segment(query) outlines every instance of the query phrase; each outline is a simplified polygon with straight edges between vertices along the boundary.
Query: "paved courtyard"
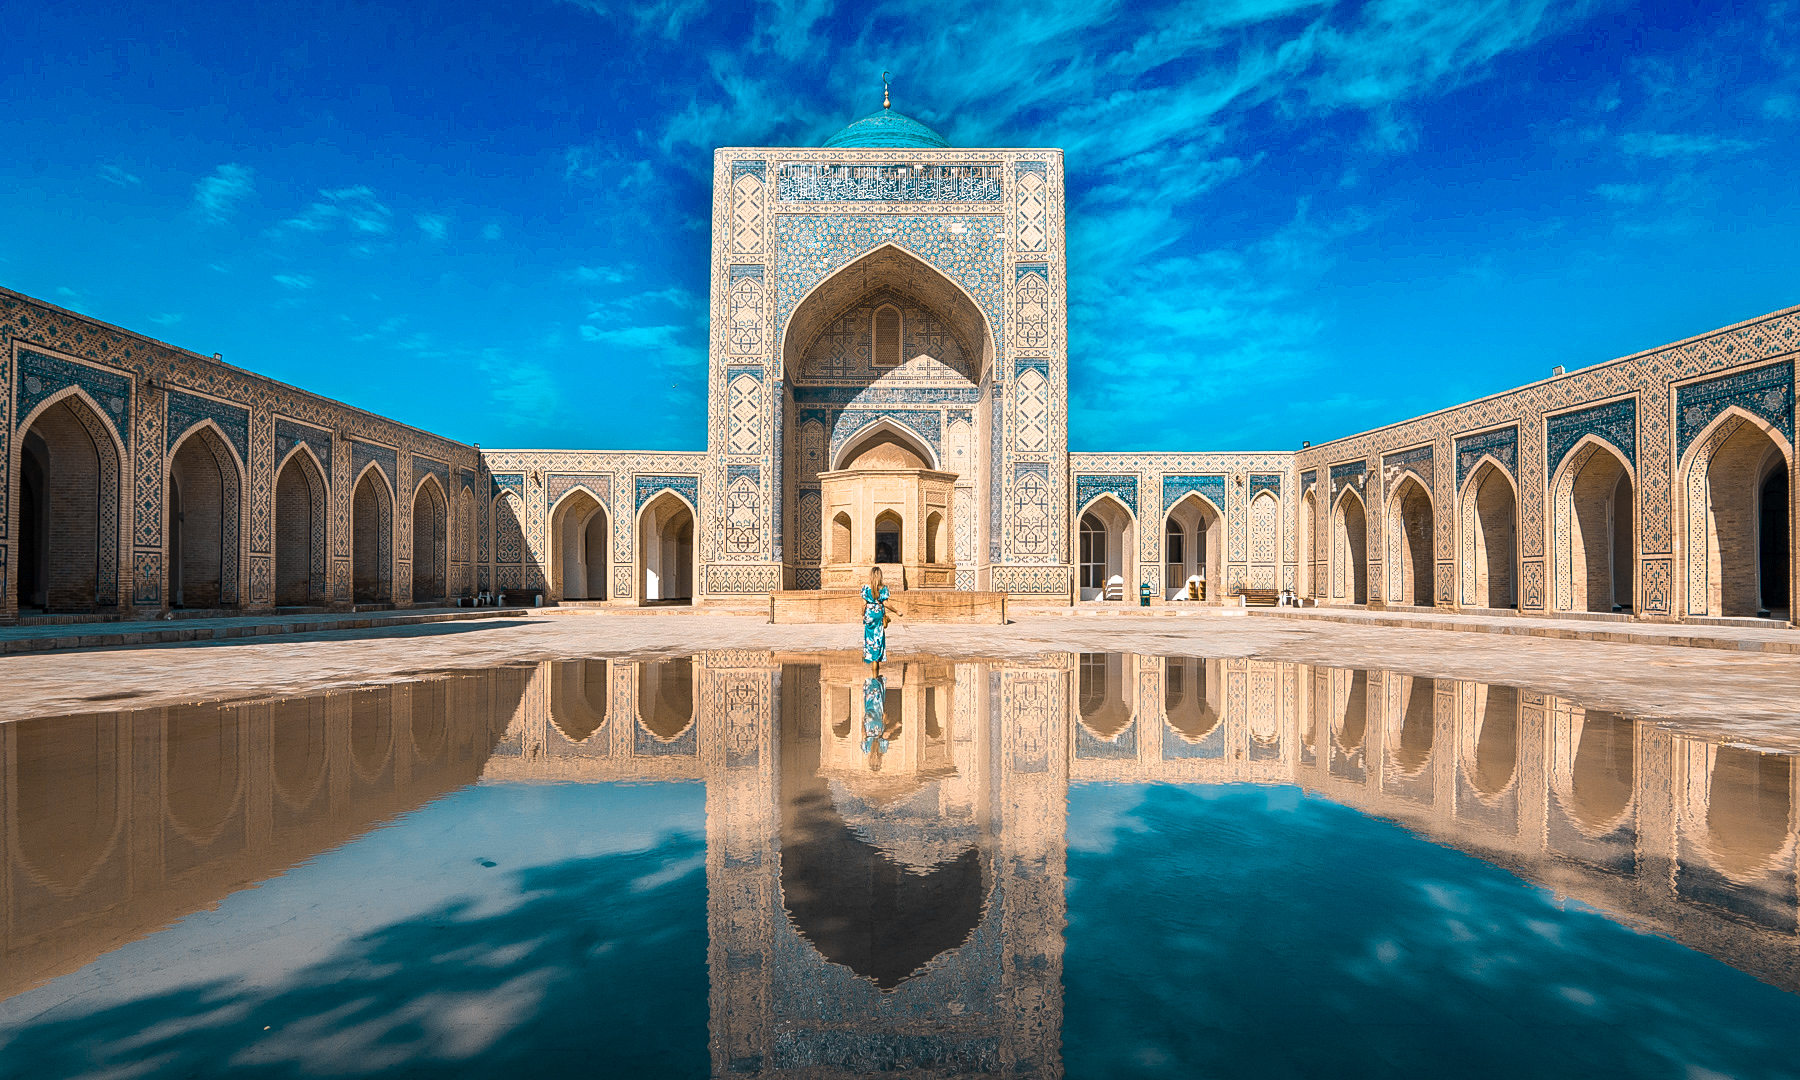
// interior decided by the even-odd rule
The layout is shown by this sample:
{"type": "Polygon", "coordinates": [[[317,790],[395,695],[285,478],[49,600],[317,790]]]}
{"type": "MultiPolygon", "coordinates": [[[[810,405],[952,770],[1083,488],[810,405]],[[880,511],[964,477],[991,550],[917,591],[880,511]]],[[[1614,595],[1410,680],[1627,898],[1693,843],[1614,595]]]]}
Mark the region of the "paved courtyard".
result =
{"type": "MultiPolygon", "coordinates": [[[[1378,625],[1374,620],[1314,620],[1271,614],[1188,618],[1059,616],[1033,613],[1004,626],[896,625],[890,635],[893,656],[922,653],[959,658],[1023,658],[1050,652],[1114,651],[1259,659],[1381,669],[1432,677],[1503,683],[1559,694],[1575,701],[1762,748],[1800,751],[1800,655],[1468,632],[1467,620],[1455,631],[1378,625]]],[[[598,655],[649,658],[707,649],[848,650],[858,647],[858,630],[850,625],[770,625],[757,615],[568,611],[465,621],[362,628],[179,644],[72,650],[0,657],[0,720],[200,701],[277,697],[406,678],[429,672],[598,655]]],[[[1800,632],[1706,628],[1716,642],[1738,635],[1752,649],[1764,638],[1800,632]]],[[[1517,630],[1519,619],[1495,619],[1491,631],[1517,630]]]]}

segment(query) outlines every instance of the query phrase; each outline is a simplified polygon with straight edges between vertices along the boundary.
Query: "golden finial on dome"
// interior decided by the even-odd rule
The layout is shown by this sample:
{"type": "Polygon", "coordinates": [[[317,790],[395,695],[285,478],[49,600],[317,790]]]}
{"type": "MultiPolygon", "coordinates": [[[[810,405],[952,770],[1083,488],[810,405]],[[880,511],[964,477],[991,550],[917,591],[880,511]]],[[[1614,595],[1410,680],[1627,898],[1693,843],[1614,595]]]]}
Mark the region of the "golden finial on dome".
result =
{"type": "Polygon", "coordinates": [[[884,110],[892,108],[889,95],[889,72],[884,70],[883,74],[884,96],[883,106],[884,110]]]}

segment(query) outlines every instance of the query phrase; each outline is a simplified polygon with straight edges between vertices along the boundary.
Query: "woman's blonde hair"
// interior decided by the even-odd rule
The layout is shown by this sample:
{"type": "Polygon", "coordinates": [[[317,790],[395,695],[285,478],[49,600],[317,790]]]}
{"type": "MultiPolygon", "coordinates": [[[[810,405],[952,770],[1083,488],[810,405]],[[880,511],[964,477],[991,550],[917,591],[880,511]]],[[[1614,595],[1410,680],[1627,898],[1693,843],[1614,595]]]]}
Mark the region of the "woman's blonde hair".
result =
{"type": "Polygon", "coordinates": [[[880,586],[883,580],[882,569],[878,566],[873,566],[870,571],[869,582],[871,586],[880,586]]]}

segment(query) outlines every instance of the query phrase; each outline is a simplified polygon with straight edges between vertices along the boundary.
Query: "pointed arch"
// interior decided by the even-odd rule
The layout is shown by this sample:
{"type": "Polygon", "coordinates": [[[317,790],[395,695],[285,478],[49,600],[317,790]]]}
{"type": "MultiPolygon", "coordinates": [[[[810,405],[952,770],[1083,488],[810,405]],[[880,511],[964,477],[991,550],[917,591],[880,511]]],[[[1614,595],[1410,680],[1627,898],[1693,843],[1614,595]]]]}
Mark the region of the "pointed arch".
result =
{"type": "Polygon", "coordinates": [[[91,396],[79,387],[66,387],[38,404],[23,421],[10,464],[18,480],[19,557],[16,567],[6,569],[21,606],[56,612],[87,612],[119,604],[122,521],[121,478],[128,455],[118,433],[91,396]]]}
{"type": "Polygon", "coordinates": [[[1490,803],[1501,798],[1516,786],[1521,755],[1520,703],[1517,688],[1499,684],[1470,683],[1457,687],[1463,699],[1458,735],[1458,754],[1464,779],[1479,800],[1490,803]]]}
{"type": "Polygon", "coordinates": [[[1458,497],[1458,527],[1457,554],[1461,603],[1468,606],[1492,608],[1516,608],[1518,604],[1519,529],[1518,522],[1519,495],[1515,479],[1495,456],[1483,453],[1469,471],[1458,497]]]}
{"type": "Polygon", "coordinates": [[[1436,605],[1434,564],[1435,514],[1430,490],[1415,471],[1408,469],[1400,472],[1398,482],[1391,484],[1386,502],[1387,520],[1386,530],[1387,600],[1392,603],[1429,607],[1436,605]]]}
{"type": "Polygon", "coordinates": [[[1297,532],[1299,544],[1297,594],[1302,597],[1319,597],[1319,561],[1318,512],[1316,488],[1309,488],[1300,498],[1298,512],[1298,527],[1297,532]]]}
{"type": "Polygon", "coordinates": [[[1792,612],[1793,576],[1792,482],[1795,458],[1793,445],[1780,429],[1738,405],[1729,405],[1692,440],[1676,472],[1675,520],[1685,613],[1691,616],[1770,616],[1779,611],[1792,612]]]}
{"type": "Polygon", "coordinates": [[[680,492],[665,487],[649,497],[639,510],[636,524],[638,593],[641,604],[691,604],[695,595],[696,571],[695,558],[698,515],[695,507],[680,492]]]}
{"type": "Polygon", "coordinates": [[[8,815],[8,843],[30,880],[62,898],[77,897],[121,845],[126,833],[130,791],[128,731],[117,715],[88,714],[12,724],[14,760],[10,764],[11,803],[8,815]]]}
{"type": "Polygon", "coordinates": [[[1332,597],[1353,604],[1363,604],[1368,602],[1367,506],[1353,487],[1346,485],[1333,506],[1332,531],[1332,597]]]}
{"type": "Polygon", "coordinates": [[[1165,600],[1187,595],[1188,581],[1198,577],[1205,598],[1216,601],[1223,597],[1224,513],[1216,503],[1201,492],[1190,490],[1177,499],[1164,514],[1162,523],[1165,600]]]}
{"type": "Polygon", "coordinates": [[[1590,432],[1576,442],[1559,466],[1551,487],[1551,520],[1555,610],[1602,612],[1635,610],[1637,486],[1632,462],[1614,443],[1590,432]]]}
{"type": "Polygon", "coordinates": [[[411,601],[415,603],[441,601],[447,596],[449,540],[448,498],[435,474],[426,473],[415,486],[411,512],[412,542],[411,601]]]}
{"type": "Polygon", "coordinates": [[[1076,509],[1077,538],[1078,598],[1082,600],[1124,599],[1123,593],[1136,578],[1136,517],[1123,501],[1110,492],[1101,492],[1076,509]]]}
{"type": "Polygon", "coordinates": [[[169,606],[203,609],[236,606],[240,597],[239,568],[244,466],[223,430],[212,419],[203,419],[188,427],[171,445],[165,460],[165,536],[169,606]]]}
{"type": "Polygon", "coordinates": [[[971,374],[973,382],[980,384],[993,365],[997,332],[980,305],[963,285],[899,242],[890,240],[882,243],[819,279],[795,304],[785,323],[780,327],[782,378],[792,381],[799,375],[802,359],[816,337],[830,321],[879,288],[897,281],[905,281],[909,295],[939,316],[962,345],[976,369],[971,374]]]}
{"type": "Polygon", "coordinates": [[[1633,824],[1636,788],[1636,724],[1611,712],[1561,705],[1556,712],[1551,734],[1551,789],[1562,811],[1581,833],[1597,839],[1633,824]]]}
{"type": "Polygon", "coordinates": [[[610,663],[603,659],[587,659],[554,663],[550,681],[549,710],[552,724],[570,743],[583,744],[605,725],[609,718],[610,663]]]}
{"type": "Polygon", "coordinates": [[[352,484],[351,540],[353,595],[355,603],[383,603],[392,600],[394,517],[394,490],[392,482],[378,462],[370,461],[357,475],[352,484]]]}
{"type": "Polygon", "coordinates": [[[557,599],[604,600],[607,594],[607,573],[611,519],[603,500],[587,485],[577,484],[558,498],[549,513],[551,594],[557,599]]]}
{"type": "Polygon", "coordinates": [[[890,416],[882,416],[866,423],[844,439],[832,465],[834,470],[850,469],[861,458],[885,443],[894,443],[919,460],[923,468],[934,470],[939,468],[937,455],[931,447],[930,441],[908,425],[890,416]]]}
{"type": "Polygon", "coordinates": [[[329,518],[329,476],[314,452],[304,441],[298,440],[277,465],[274,504],[275,601],[279,605],[299,605],[324,603],[327,592],[327,530],[329,518]]]}

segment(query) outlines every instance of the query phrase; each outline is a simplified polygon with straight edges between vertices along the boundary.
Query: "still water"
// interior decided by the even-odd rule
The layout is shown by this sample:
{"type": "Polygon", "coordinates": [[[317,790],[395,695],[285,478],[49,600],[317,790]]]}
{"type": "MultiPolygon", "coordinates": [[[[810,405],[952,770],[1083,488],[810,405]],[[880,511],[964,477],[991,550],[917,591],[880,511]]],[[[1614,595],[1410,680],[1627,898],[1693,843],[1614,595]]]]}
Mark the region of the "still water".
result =
{"type": "Polygon", "coordinates": [[[875,683],[854,656],[716,652],[646,664],[599,659],[518,666],[283,702],[106,713],[0,725],[0,1076],[849,1076],[906,1070],[920,1076],[1251,1076],[1800,1077],[1795,805],[1800,781],[1791,759],[1702,741],[1524,689],[1285,663],[1111,654],[1054,655],[1033,663],[893,662],[875,683]]]}

